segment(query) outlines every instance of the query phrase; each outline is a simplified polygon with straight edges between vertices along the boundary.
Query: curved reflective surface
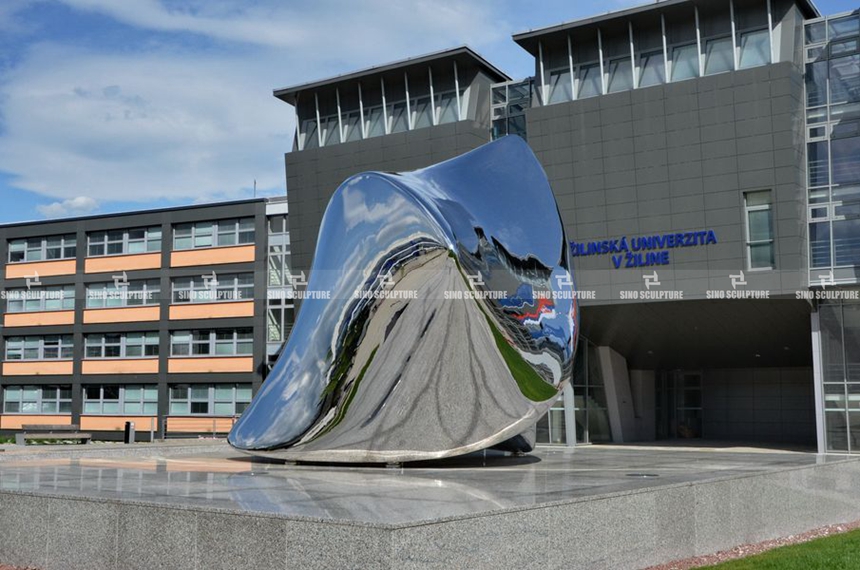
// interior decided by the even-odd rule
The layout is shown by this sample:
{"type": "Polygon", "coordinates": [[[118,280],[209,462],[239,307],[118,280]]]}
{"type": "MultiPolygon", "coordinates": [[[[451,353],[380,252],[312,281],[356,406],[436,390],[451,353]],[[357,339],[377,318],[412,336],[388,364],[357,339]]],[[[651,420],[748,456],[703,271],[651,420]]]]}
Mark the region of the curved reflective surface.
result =
{"type": "Polygon", "coordinates": [[[518,137],[506,137],[457,158],[419,171],[399,174],[365,173],[350,178],[335,191],[322,221],[315,258],[297,321],[276,365],[251,404],[230,433],[229,442],[237,449],[305,461],[363,462],[404,461],[445,457],[498,445],[514,450],[529,451],[534,440],[526,434],[559,394],[571,375],[577,329],[577,312],[563,226],[546,176],[528,146],[518,137]]]}

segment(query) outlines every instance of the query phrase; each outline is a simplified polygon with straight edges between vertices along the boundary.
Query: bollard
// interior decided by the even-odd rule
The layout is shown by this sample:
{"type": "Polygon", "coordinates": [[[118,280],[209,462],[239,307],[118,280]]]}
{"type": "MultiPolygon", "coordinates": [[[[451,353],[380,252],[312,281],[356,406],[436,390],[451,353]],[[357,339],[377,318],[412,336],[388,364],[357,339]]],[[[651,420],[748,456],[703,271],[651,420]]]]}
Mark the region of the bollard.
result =
{"type": "Polygon", "coordinates": [[[135,442],[135,426],[134,422],[125,422],[124,437],[124,444],[131,444],[135,442]]]}

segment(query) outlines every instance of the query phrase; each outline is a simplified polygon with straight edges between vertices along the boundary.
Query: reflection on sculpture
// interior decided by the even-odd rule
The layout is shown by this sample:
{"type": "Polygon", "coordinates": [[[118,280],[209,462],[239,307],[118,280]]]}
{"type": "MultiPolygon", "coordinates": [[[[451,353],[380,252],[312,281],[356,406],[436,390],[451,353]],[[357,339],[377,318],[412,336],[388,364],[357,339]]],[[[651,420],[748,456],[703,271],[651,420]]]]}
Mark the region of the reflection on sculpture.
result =
{"type": "Polygon", "coordinates": [[[571,376],[578,317],[563,226],[547,178],[528,146],[518,137],[506,137],[459,157],[419,171],[399,174],[367,173],[351,177],[335,191],[322,221],[315,257],[301,309],[286,346],[258,394],[229,435],[229,442],[237,449],[295,460],[345,462],[394,462],[446,457],[492,447],[529,452],[534,437],[525,435],[552,404],[571,376]]]}

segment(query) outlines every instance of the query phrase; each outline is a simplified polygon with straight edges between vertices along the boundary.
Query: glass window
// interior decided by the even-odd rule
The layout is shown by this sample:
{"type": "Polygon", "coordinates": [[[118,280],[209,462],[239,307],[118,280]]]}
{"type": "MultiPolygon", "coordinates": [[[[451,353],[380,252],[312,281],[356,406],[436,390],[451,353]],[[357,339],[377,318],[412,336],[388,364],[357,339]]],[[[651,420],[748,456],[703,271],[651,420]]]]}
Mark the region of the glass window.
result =
{"type": "Polygon", "coordinates": [[[149,358],[158,356],[159,350],[159,332],[138,332],[103,334],[85,334],[85,358],[91,359],[106,358],[149,358]]]}
{"type": "Polygon", "coordinates": [[[251,400],[251,384],[193,384],[191,385],[174,385],[170,387],[170,393],[169,409],[171,415],[237,416],[244,412],[251,400]]]}
{"type": "Polygon", "coordinates": [[[223,220],[215,222],[200,222],[192,224],[179,224],[174,227],[174,250],[228,246],[254,243],[255,237],[254,218],[241,218],[243,219],[223,220]]]}
{"type": "Polygon", "coordinates": [[[73,346],[72,335],[48,335],[44,336],[9,337],[6,341],[6,360],[26,360],[30,361],[41,360],[62,360],[71,359],[73,355],[73,346]]]}
{"type": "Polygon", "coordinates": [[[829,184],[829,153],[827,141],[816,142],[808,143],[808,178],[810,187],[824,186],[829,184]]]}
{"type": "Polygon", "coordinates": [[[76,238],[74,234],[40,238],[32,238],[8,241],[9,252],[8,257],[10,263],[50,260],[69,259],[76,257],[76,238]]]}
{"type": "Polygon", "coordinates": [[[770,44],[769,31],[767,29],[742,33],[740,36],[740,47],[739,68],[744,69],[764,65],[770,63],[770,44]]]}
{"type": "Polygon", "coordinates": [[[831,103],[835,104],[860,101],[860,55],[854,55],[836,58],[829,61],[830,71],[830,81],[831,103]]]}
{"type": "Polygon", "coordinates": [[[88,233],[88,256],[92,257],[110,255],[132,254],[152,252],[157,252],[161,250],[162,242],[162,232],[159,226],[153,227],[88,233]]]}
{"type": "Polygon", "coordinates": [[[390,105],[388,114],[390,127],[388,132],[393,133],[403,132],[408,130],[408,120],[405,101],[390,105]]]}
{"type": "Polygon", "coordinates": [[[650,86],[665,83],[665,63],[663,51],[656,51],[647,53],[642,55],[640,66],[641,70],[640,81],[640,87],[650,86]]]}
{"type": "Polygon", "coordinates": [[[385,135],[385,130],[383,110],[381,106],[365,109],[366,132],[368,138],[373,137],[385,135]]]}
{"type": "Polygon", "coordinates": [[[14,313],[65,310],[73,310],[75,306],[75,288],[73,284],[64,286],[44,287],[25,289],[12,289],[7,292],[7,312],[14,313]]]}
{"type": "Polygon", "coordinates": [[[846,37],[860,35],[860,17],[853,15],[842,18],[834,19],[830,19],[828,23],[829,31],[829,40],[832,41],[846,37]]]}
{"type": "Polygon", "coordinates": [[[87,285],[86,294],[86,308],[91,309],[100,308],[140,306],[149,305],[157,305],[160,301],[160,280],[156,279],[149,280],[138,280],[125,283],[119,282],[96,283],[87,285]]]}
{"type": "Polygon", "coordinates": [[[204,356],[208,355],[229,356],[252,354],[253,350],[253,337],[251,329],[223,329],[219,330],[177,331],[171,332],[171,356],[204,356]]]}
{"type": "Polygon", "coordinates": [[[699,71],[698,51],[696,43],[688,45],[675,47],[672,51],[672,81],[678,81],[698,77],[699,71]]]}
{"type": "Polygon", "coordinates": [[[579,82],[580,82],[578,98],[584,98],[596,96],[602,94],[602,81],[600,75],[600,68],[599,64],[595,64],[580,67],[579,72],[579,82]]]}
{"type": "Polygon", "coordinates": [[[608,72],[608,92],[611,93],[629,90],[633,88],[633,82],[631,62],[632,61],[628,58],[609,61],[608,72]]]}
{"type": "Polygon", "coordinates": [[[568,68],[565,69],[552,71],[549,74],[549,85],[548,104],[552,104],[570,101],[572,100],[572,92],[570,72],[568,68]]]}
{"type": "Polygon", "coordinates": [[[158,401],[156,384],[150,385],[87,385],[83,387],[83,413],[97,415],[156,415],[158,401]]]}
{"type": "Polygon", "coordinates": [[[417,129],[432,126],[433,122],[431,114],[432,110],[432,106],[429,96],[413,99],[410,103],[410,108],[412,115],[412,128],[417,129]]]}
{"type": "Polygon", "coordinates": [[[5,386],[4,391],[4,413],[16,414],[20,413],[27,414],[71,414],[71,386],[61,385],[59,386],[5,386]]]}
{"type": "Polygon", "coordinates": [[[230,301],[245,301],[253,299],[253,273],[244,273],[240,274],[230,274],[217,276],[213,279],[206,276],[177,278],[172,281],[172,300],[173,304],[186,303],[206,303],[230,301]]]}
{"type": "Polygon", "coordinates": [[[766,269],[773,268],[775,264],[774,254],[773,221],[771,195],[771,191],[758,191],[744,194],[747,219],[747,241],[748,263],[750,269],[766,269]]]}
{"type": "Polygon", "coordinates": [[[805,28],[805,34],[806,44],[820,43],[826,41],[826,25],[824,21],[807,24],[805,28]]]}
{"type": "Polygon", "coordinates": [[[708,75],[730,71],[734,68],[734,63],[733,42],[731,37],[725,37],[716,39],[708,40],[706,44],[705,74],[708,75]]]}
{"type": "Polygon", "coordinates": [[[835,42],[830,45],[830,52],[832,57],[836,57],[842,55],[850,54],[858,51],[858,38],[854,38],[849,40],[844,40],[839,42],[835,42]]]}
{"type": "Polygon", "coordinates": [[[344,137],[345,142],[351,142],[361,140],[362,136],[360,122],[360,111],[355,111],[344,115],[343,121],[344,137]]]}
{"type": "Polygon", "coordinates": [[[451,91],[436,95],[438,101],[437,110],[437,124],[444,124],[459,121],[459,113],[457,107],[457,99],[455,91],[451,91]]]}
{"type": "Polygon", "coordinates": [[[856,214],[841,220],[833,220],[832,225],[833,256],[834,266],[860,266],[860,217],[856,214]]]}
{"type": "Polygon", "coordinates": [[[860,182],[860,137],[852,137],[838,139],[834,138],[831,142],[832,168],[832,181],[833,185],[850,184],[860,182]]]}
{"type": "Polygon", "coordinates": [[[338,131],[339,125],[337,115],[324,118],[321,119],[321,123],[323,128],[322,132],[323,146],[331,146],[340,142],[340,136],[338,131]]]}
{"type": "Polygon", "coordinates": [[[303,120],[300,132],[301,149],[317,148],[319,145],[316,120],[314,119],[303,120]]]}

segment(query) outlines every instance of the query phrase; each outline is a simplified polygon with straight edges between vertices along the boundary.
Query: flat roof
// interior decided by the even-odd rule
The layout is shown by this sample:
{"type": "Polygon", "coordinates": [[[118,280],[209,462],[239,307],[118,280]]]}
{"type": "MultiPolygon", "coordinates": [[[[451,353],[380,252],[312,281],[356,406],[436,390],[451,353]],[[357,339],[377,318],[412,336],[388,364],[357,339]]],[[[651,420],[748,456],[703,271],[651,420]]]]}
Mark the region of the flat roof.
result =
{"type": "Polygon", "coordinates": [[[508,81],[512,78],[499,69],[465,44],[457,47],[408,58],[326,78],[279,89],[273,91],[274,96],[290,104],[295,105],[296,95],[300,92],[356,80],[367,76],[381,74],[393,70],[417,65],[447,58],[464,57],[472,60],[485,70],[493,74],[498,81],[508,81]]]}
{"type": "MultiPolygon", "coordinates": [[[[634,15],[664,8],[697,1],[698,0],[659,0],[644,3],[630,8],[606,12],[602,14],[564,22],[546,27],[533,29],[513,34],[512,39],[527,51],[533,54],[537,51],[536,42],[537,38],[564,31],[569,31],[578,28],[585,27],[607,21],[629,17],[634,15]]],[[[804,10],[806,19],[820,17],[821,13],[812,0],[795,0],[800,7],[804,10]]]]}
{"type": "Polygon", "coordinates": [[[25,221],[0,223],[0,228],[19,227],[24,226],[52,224],[111,218],[156,213],[161,213],[173,211],[198,209],[258,202],[270,200],[266,197],[259,197],[246,199],[175,206],[110,213],[96,214],[80,216],[51,218],[51,219],[25,221]]]}

